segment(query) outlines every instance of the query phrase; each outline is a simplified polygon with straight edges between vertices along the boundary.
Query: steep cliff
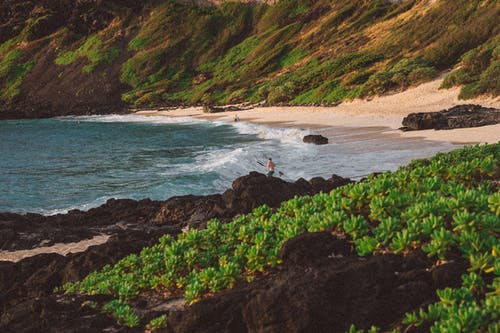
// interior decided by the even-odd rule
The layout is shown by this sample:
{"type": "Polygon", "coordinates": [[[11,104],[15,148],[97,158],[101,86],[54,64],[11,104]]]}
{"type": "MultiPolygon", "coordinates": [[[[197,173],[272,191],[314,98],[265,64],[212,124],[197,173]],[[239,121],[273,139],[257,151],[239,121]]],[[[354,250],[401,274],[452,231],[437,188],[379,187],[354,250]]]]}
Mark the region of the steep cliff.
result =
{"type": "Polygon", "coordinates": [[[376,1],[357,0],[321,1],[302,0],[226,2],[216,1],[182,1],[162,0],[137,2],[129,0],[29,1],[7,0],[0,3],[0,118],[47,117],[57,115],[120,112],[132,107],[191,104],[207,104],[266,101],[270,104],[286,103],[293,104],[332,103],[351,98],[364,97],[407,88],[433,78],[443,71],[458,68],[445,79],[444,86],[464,85],[461,97],[467,98],[481,94],[499,95],[500,31],[497,21],[500,9],[495,0],[430,1],[426,0],[376,1]]]}

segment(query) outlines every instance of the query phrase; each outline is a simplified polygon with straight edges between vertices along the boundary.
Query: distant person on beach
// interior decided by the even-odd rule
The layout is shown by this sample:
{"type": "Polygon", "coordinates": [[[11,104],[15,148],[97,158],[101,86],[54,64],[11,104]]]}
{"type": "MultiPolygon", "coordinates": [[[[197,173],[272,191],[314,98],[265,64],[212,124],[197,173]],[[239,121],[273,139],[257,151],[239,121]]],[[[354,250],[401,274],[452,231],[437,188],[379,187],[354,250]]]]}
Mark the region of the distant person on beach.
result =
{"type": "Polygon", "coordinates": [[[235,115],[234,122],[239,122],[240,120],[239,116],[237,115],[235,115]]]}
{"type": "Polygon", "coordinates": [[[267,176],[270,177],[274,174],[275,166],[276,166],[274,162],[273,163],[272,158],[269,158],[267,162],[267,163],[266,167],[268,171],[267,176]]]}

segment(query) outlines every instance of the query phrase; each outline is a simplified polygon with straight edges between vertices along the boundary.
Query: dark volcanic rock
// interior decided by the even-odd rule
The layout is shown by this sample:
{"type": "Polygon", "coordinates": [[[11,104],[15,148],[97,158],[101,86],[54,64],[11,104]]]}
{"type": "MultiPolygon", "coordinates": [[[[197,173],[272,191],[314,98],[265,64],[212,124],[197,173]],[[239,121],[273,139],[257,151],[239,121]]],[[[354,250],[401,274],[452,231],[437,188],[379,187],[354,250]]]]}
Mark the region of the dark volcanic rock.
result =
{"type": "Polygon", "coordinates": [[[42,245],[47,246],[56,243],[65,243],[76,242],[102,234],[110,234],[121,233],[125,228],[147,231],[148,227],[147,222],[151,220],[161,206],[162,202],[146,199],[138,201],[127,199],[110,199],[102,206],[85,211],[73,210],[67,213],[50,216],[45,216],[37,214],[27,214],[23,215],[10,213],[0,213],[0,235],[5,236],[0,239],[0,250],[11,250],[30,249],[42,245]]]}
{"type": "Polygon", "coordinates": [[[176,197],[163,202],[146,199],[139,201],[124,199],[110,199],[103,205],[85,212],[77,210],[53,216],[44,216],[36,214],[24,214],[0,213],[0,250],[11,251],[61,243],[76,242],[103,234],[112,236],[107,243],[91,247],[84,252],[63,256],[56,254],[43,254],[27,258],[15,263],[0,261],[0,332],[31,332],[35,326],[41,331],[64,332],[102,331],[103,327],[110,324],[109,319],[105,316],[81,306],[82,299],[72,300],[70,296],[53,295],[53,289],[65,283],[78,280],[107,264],[113,264],[128,254],[137,253],[144,247],[153,245],[165,233],[176,235],[184,225],[201,226],[211,217],[230,218],[264,204],[276,207],[283,201],[297,195],[325,192],[351,181],[335,175],[330,179],[315,178],[309,182],[301,178],[295,184],[253,172],[246,176],[236,179],[231,188],[221,195],[176,197]]]}
{"type": "Polygon", "coordinates": [[[466,267],[463,263],[456,263],[452,268],[440,266],[432,268],[433,262],[420,252],[412,253],[406,257],[399,255],[381,255],[365,258],[360,258],[350,251],[351,246],[349,242],[338,239],[327,233],[313,233],[296,237],[285,244],[282,251],[283,267],[249,284],[242,284],[233,289],[203,300],[184,311],[169,313],[169,326],[164,332],[345,332],[353,322],[359,328],[367,329],[372,325],[377,325],[385,331],[406,312],[413,310],[436,300],[435,290],[446,285],[456,285],[460,280],[460,273],[465,271],[466,267]],[[435,272],[439,268],[439,282],[434,280],[435,272]]]}
{"type": "Polygon", "coordinates": [[[46,297],[30,299],[23,303],[18,304],[8,309],[0,318],[0,328],[2,328],[2,332],[51,332],[55,333],[84,332],[103,332],[107,331],[118,332],[133,332],[138,330],[127,330],[119,327],[115,321],[109,316],[101,313],[91,305],[94,304],[101,306],[110,300],[110,296],[94,296],[74,295],[70,296],[60,295],[51,295],[46,297]]]}
{"type": "Polygon", "coordinates": [[[198,196],[184,196],[171,198],[164,203],[154,219],[155,224],[176,224],[196,226],[212,218],[229,219],[238,214],[244,214],[259,206],[266,204],[272,207],[278,207],[281,202],[292,198],[296,195],[309,195],[321,192],[328,192],[337,187],[347,184],[350,180],[335,175],[326,180],[320,177],[313,178],[309,182],[303,179],[299,179],[293,184],[276,177],[269,177],[257,172],[251,172],[246,176],[240,177],[233,182],[232,188],[225,191],[222,195],[198,196]]]}
{"type": "Polygon", "coordinates": [[[329,143],[328,142],[328,138],[325,137],[321,135],[307,135],[303,137],[303,142],[308,143],[312,143],[320,145],[329,143]]]}
{"type": "Polygon", "coordinates": [[[486,108],[479,105],[459,105],[447,110],[437,112],[421,113],[413,113],[404,118],[402,123],[403,127],[401,129],[405,131],[431,129],[448,129],[474,127],[489,125],[500,123],[500,110],[493,108],[486,108]]]}

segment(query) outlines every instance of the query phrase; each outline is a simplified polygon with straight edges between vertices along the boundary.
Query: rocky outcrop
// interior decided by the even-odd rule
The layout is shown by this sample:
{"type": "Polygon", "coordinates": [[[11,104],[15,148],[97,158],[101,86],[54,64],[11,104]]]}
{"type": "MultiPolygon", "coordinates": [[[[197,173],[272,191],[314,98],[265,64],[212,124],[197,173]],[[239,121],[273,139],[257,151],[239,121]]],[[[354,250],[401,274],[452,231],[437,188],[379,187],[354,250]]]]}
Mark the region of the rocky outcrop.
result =
{"type": "Polygon", "coordinates": [[[479,105],[471,105],[459,105],[444,111],[424,113],[412,113],[403,119],[401,130],[406,131],[432,129],[445,129],[462,128],[475,127],[495,124],[500,123],[500,110],[493,108],[486,108],[479,105]]]}
{"type": "Polygon", "coordinates": [[[225,110],[221,107],[217,107],[212,105],[204,104],[203,107],[203,112],[206,113],[215,113],[222,112],[225,110]]]}
{"type": "Polygon", "coordinates": [[[282,202],[292,198],[296,195],[309,195],[321,192],[328,192],[337,187],[352,182],[348,179],[335,175],[328,179],[316,177],[308,181],[302,178],[293,183],[274,177],[269,177],[257,172],[251,172],[246,176],[240,177],[233,182],[232,187],[221,194],[202,196],[191,195],[174,197],[162,202],[146,199],[138,201],[127,199],[110,199],[102,206],[85,211],[73,210],[65,214],[46,216],[35,214],[26,214],[0,213],[0,250],[22,250],[62,243],[76,242],[103,234],[116,235],[128,234],[134,232],[142,233],[153,232],[166,226],[183,227],[187,225],[194,227],[212,218],[230,219],[236,215],[247,213],[264,203],[275,208],[282,202]]]}
{"type": "Polygon", "coordinates": [[[334,175],[328,179],[316,177],[308,181],[302,178],[291,184],[279,178],[266,176],[257,172],[250,172],[250,174],[239,178],[234,181],[231,189],[226,190],[222,195],[200,196],[189,196],[175,197],[168,200],[162,205],[158,213],[153,220],[156,224],[179,224],[183,226],[188,225],[195,227],[212,218],[227,220],[238,214],[248,213],[253,209],[264,204],[277,208],[281,202],[292,198],[296,195],[310,195],[321,192],[328,192],[337,187],[347,184],[351,180],[334,175]]]}
{"type": "Polygon", "coordinates": [[[126,231],[139,230],[144,233],[152,226],[149,222],[155,215],[161,206],[162,202],[147,199],[138,201],[126,199],[110,199],[102,206],[85,211],[75,210],[70,211],[66,214],[61,214],[50,216],[45,216],[37,214],[24,214],[0,213],[0,235],[5,236],[0,238],[0,250],[18,250],[35,248],[42,245],[49,246],[55,243],[65,243],[76,242],[103,234],[114,234],[126,231]]]}
{"type": "MultiPolygon", "coordinates": [[[[119,81],[121,64],[127,56],[127,52],[121,52],[114,62],[106,65],[89,74],[83,72],[81,68],[86,61],[81,59],[68,66],[58,66],[54,62],[60,48],[75,50],[80,44],[77,39],[105,30],[120,13],[140,12],[145,5],[141,2],[126,0],[82,0],[32,1],[6,0],[0,2],[0,44],[16,37],[24,27],[30,27],[23,36],[22,48],[24,55],[22,63],[33,60],[33,66],[24,80],[19,94],[11,100],[0,99],[0,119],[43,118],[64,115],[105,114],[126,112],[126,108],[120,96],[127,87],[119,81]]],[[[124,37],[117,34],[113,44],[124,51],[128,42],[124,37]]],[[[4,83],[0,76],[0,88],[4,83]]]]}
{"type": "Polygon", "coordinates": [[[453,262],[437,267],[421,252],[415,252],[406,256],[398,255],[379,255],[366,258],[360,258],[352,252],[350,243],[325,232],[302,235],[289,241],[282,248],[283,265],[266,275],[249,284],[241,284],[235,288],[198,302],[184,311],[175,311],[169,314],[168,328],[162,332],[197,332],[201,333],[218,332],[347,332],[351,323],[360,328],[369,329],[370,325],[376,325],[387,331],[406,313],[436,300],[436,289],[445,286],[459,286],[461,273],[465,271],[466,265],[462,262],[453,262]]]}
{"type": "Polygon", "coordinates": [[[258,107],[266,106],[266,102],[264,100],[263,102],[255,103],[245,103],[228,105],[216,106],[208,104],[204,104],[203,107],[203,112],[206,113],[230,112],[249,110],[258,107]]]}
{"type": "MultiPolygon", "coordinates": [[[[368,329],[370,325],[377,325],[387,332],[408,312],[436,301],[436,289],[460,286],[460,275],[468,268],[463,261],[452,261],[436,267],[424,253],[417,251],[405,255],[380,255],[360,258],[353,252],[351,243],[346,240],[337,238],[328,232],[301,235],[285,243],[281,251],[282,265],[267,272],[250,283],[240,282],[233,288],[202,300],[189,307],[175,306],[177,299],[168,299],[158,303],[154,294],[140,299],[135,306],[142,319],[140,326],[144,327],[153,317],[168,313],[168,327],[158,332],[228,332],[345,332],[353,322],[359,328],[368,329]]],[[[51,294],[47,296],[34,297],[7,307],[0,318],[0,330],[7,332],[29,332],[34,330],[66,333],[106,331],[123,332],[143,332],[142,328],[130,329],[120,327],[106,315],[98,312],[92,305],[101,306],[111,299],[107,296],[92,296],[51,294]]],[[[46,265],[51,263],[47,255],[37,259],[46,265]]],[[[111,250],[99,256],[103,257],[114,254],[111,250]]],[[[26,260],[26,266],[32,264],[26,260]]],[[[82,272],[88,267],[82,266],[82,272]]]]}
{"type": "Polygon", "coordinates": [[[92,271],[98,270],[107,264],[112,264],[131,253],[137,253],[144,247],[152,245],[165,233],[177,235],[183,226],[202,227],[208,219],[215,217],[227,220],[236,215],[246,213],[264,203],[276,208],[282,201],[298,195],[326,192],[351,181],[334,175],[331,179],[314,178],[310,181],[301,179],[294,183],[252,172],[248,175],[234,180],[232,187],[222,194],[206,196],[185,196],[171,198],[163,202],[146,199],[139,201],[124,199],[110,199],[102,206],[86,211],[74,210],[64,214],[45,216],[34,214],[24,214],[0,213],[0,250],[16,251],[61,243],[75,242],[103,234],[110,235],[111,239],[104,244],[93,246],[84,252],[64,256],[57,254],[42,254],[15,262],[0,261],[0,332],[27,332],[36,327],[43,331],[62,332],[100,331],[102,327],[111,327],[116,324],[96,310],[81,306],[83,301],[97,302],[96,298],[53,295],[53,289],[67,282],[79,280],[92,271]],[[72,325],[63,318],[71,318],[72,325]]]}
{"type": "Polygon", "coordinates": [[[308,143],[319,144],[317,145],[327,144],[329,139],[321,135],[307,135],[303,137],[303,142],[308,143]]]}

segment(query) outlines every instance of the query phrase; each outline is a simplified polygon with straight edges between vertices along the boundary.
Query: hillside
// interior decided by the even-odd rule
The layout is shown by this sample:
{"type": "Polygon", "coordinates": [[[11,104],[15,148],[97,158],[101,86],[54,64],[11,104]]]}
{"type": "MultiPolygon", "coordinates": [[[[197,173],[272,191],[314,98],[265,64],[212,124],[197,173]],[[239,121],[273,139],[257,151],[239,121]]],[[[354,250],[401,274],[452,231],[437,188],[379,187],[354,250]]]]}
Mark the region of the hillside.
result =
{"type": "Polygon", "coordinates": [[[500,92],[499,6],[496,0],[399,0],[343,0],[335,1],[285,0],[274,2],[145,1],[141,2],[127,0],[33,1],[7,0],[0,3],[0,118],[47,117],[57,115],[119,112],[129,108],[173,105],[218,104],[265,101],[270,104],[306,105],[316,103],[335,103],[342,100],[370,96],[403,89],[432,79],[444,71],[452,70],[443,83],[444,87],[463,85],[461,97],[466,98],[484,94],[498,96],[500,92]]]}

